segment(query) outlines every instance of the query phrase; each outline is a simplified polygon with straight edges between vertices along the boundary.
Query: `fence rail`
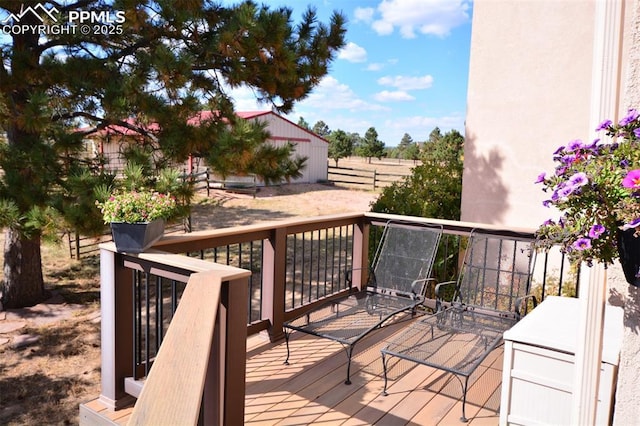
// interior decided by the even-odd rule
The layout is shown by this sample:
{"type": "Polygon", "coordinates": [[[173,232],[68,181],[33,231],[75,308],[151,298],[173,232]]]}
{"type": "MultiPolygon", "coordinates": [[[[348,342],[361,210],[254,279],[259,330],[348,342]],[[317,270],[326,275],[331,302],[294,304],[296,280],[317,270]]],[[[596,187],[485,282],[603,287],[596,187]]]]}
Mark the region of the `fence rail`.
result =
{"type": "Polygon", "coordinates": [[[407,174],[378,172],[377,170],[363,169],[343,167],[339,167],[328,165],[328,180],[332,182],[360,186],[370,186],[374,189],[385,187],[401,180],[410,175],[407,174]]]}

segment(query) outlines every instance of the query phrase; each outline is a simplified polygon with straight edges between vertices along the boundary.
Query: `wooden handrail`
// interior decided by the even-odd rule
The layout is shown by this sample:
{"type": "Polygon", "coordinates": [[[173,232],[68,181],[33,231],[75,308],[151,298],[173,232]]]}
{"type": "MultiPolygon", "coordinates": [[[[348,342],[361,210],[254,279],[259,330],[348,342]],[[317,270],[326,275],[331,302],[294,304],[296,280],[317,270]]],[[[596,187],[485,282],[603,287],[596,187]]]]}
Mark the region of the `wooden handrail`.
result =
{"type": "Polygon", "coordinates": [[[136,403],[128,425],[177,425],[197,424],[215,327],[218,308],[220,303],[221,281],[217,274],[210,272],[199,272],[190,277],[177,310],[157,355],[154,365],[147,378],[140,397],[136,403]]]}

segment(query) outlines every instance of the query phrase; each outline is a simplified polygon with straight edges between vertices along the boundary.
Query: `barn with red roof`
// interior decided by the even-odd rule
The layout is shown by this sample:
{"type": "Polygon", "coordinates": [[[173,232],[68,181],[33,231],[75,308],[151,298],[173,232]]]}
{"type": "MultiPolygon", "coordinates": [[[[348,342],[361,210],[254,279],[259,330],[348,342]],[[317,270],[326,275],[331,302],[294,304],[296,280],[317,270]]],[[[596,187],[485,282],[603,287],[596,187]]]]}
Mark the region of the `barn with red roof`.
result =
{"type": "MultiPolygon", "coordinates": [[[[236,113],[238,116],[247,120],[257,120],[267,124],[267,129],[271,135],[267,142],[275,146],[281,146],[289,142],[293,143],[295,147],[294,154],[308,158],[301,177],[292,181],[292,183],[314,183],[327,180],[328,141],[312,132],[271,111],[245,111],[236,113]]],[[[108,167],[112,169],[122,169],[121,153],[124,146],[134,142],[137,133],[122,126],[111,126],[98,133],[93,135],[90,142],[92,154],[103,154],[109,161],[108,167]]],[[[193,158],[181,167],[194,173],[204,170],[207,166],[202,158],[193,158]]],[[[214,113],[210,111],[204,111],[196,117],[189,120],[189,124],[197,125],[199,121],[206,120],[214,113]]],[[[158,127],[156,123],[151,123],[145,127],[151,132],[158,127]]]]}

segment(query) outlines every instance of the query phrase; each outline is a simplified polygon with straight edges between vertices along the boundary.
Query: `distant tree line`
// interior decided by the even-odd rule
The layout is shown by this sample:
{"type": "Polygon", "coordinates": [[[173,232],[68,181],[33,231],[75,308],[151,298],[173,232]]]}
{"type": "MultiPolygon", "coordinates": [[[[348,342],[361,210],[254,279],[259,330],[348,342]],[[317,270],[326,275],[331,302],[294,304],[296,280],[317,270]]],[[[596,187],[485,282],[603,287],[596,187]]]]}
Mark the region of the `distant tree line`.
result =
{"type": "Polygon", "coordinates": [[[323,120],[316,122],[312,128],[304,117],[300,117],[297,125],[306,129],[329,141],[328,157],[333,159],[337,168],[340,159],[354,155],[366,158],[369,163],[372,158],[389,158],[411,160],[416,164],[423,159],[425,155],[433,151],[443,140],[448,141],[464,137],[457,131],[453,130],[443,135],[439,127],[434,128],[426,141],[416,142],[407,132],[403,136],[396,147],[388,147],[378,137],[378,133],[374,127],[370,127],[362,137],[357,133],[347,132],[341,129],[331,130],[323,120]]]}
{"type": "Polygon", "coordinates": [[[327,124],[322,121],[317,121],[312,128],[301,116],[297,125],[311,131],[319,136],[324,138],[329,141],[328,157],[334,160],[337,167],[340,159],[354,155],[366,158],[369,163],[373,157],[379,159],[387,156],[386,144],[378,138],[378,134],[374,127],[371,127],[366,131],[364,136],[361,136],[357,133],[350,133],[343,130],[330,130],[327,124]]]}

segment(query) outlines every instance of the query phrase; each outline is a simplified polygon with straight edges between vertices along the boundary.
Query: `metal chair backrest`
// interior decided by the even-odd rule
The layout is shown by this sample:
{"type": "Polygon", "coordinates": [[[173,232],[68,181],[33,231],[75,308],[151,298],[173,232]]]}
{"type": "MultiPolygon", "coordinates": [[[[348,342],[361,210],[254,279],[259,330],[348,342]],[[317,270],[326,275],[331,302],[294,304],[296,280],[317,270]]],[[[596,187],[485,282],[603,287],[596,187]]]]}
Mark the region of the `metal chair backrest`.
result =
{"type": "Polygon", "coordinates": [[[463,303],[467,307],[471,306],[501,313],[515,313],[517,299],[527,295],[530,289],[531,279],[535,256],[535,251],[531,246],[532,240],[528,238],[497,236],[473,231],[469,240],[453,300],[463,303]]]}
{"type": "Polygon", "coordinates": [[[391,293],[412,297],[424,297],[427,285],[427,279],[431,277],[431,272],[442,233],[442,226],[423,224],[407,224],[396,222],[387,222],[373,262],[373,273],[369,285],[378,292],[391,293]]]}

